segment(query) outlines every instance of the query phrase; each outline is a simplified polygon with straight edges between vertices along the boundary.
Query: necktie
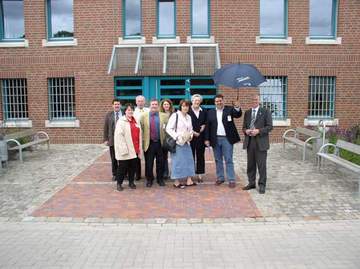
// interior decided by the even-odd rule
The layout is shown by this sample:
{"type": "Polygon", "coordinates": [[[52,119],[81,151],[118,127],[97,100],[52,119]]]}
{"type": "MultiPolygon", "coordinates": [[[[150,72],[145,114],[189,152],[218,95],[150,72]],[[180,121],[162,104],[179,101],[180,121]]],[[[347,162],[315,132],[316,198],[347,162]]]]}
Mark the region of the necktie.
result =
{"type": "Polygon", "coordinates": [[[250,129],[255,129],[254,122],[255,124],[256,116],[256,110],[254,109],[253,108],[251,118],[250,129]]]}
{"type": "Polygon", "coordinates": [[[116,112],[116,122],[115,122],[116,124],[119,118],[119,112],[116,112]]]}
{"type": "Polygon", "coordinates": [[[155,113],[152,113],[150,119],[150,139],[153,141],[157,141],[157,131],[155,119],[155,113]]]}

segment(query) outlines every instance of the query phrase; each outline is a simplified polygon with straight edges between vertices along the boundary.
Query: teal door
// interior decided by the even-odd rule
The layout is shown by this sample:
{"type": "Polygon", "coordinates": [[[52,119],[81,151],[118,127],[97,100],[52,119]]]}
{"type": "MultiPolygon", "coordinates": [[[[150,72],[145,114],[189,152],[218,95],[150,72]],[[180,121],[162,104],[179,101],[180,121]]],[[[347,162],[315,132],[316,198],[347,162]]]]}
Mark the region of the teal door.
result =
{"type": "Polygon", "coordinates": [[[153,99],[154,98],[158,100],[165,99],[171,99],[175,106],[178,106],[180,100],[185,99],[190,100],[193,94],[200,94],[203,98],[203,106],[207,108],[213,107],[213,99],[216,94],[217,90],[211,77],[134,77],[117,77],[115,80],[115,97],[121,100],[122,103],[129,102],[135,103],[135,97],[140,94],[144,95],[147,100],[153,99]]]}

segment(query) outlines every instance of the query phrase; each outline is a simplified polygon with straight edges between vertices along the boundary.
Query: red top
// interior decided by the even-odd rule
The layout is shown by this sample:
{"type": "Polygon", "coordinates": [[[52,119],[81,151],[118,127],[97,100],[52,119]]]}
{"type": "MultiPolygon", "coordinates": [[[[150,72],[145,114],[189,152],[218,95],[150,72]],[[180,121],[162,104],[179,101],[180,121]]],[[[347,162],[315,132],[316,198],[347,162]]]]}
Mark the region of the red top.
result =
{"type": "Polygon", "coordinates": [[[140,152],[140,131],[139,127],[136,126],[136,121],[134,117],[132,117],[131,120],[129,120],[131,132],[132,139],[134,147],[136,154],[139,154],[140,152]]]}

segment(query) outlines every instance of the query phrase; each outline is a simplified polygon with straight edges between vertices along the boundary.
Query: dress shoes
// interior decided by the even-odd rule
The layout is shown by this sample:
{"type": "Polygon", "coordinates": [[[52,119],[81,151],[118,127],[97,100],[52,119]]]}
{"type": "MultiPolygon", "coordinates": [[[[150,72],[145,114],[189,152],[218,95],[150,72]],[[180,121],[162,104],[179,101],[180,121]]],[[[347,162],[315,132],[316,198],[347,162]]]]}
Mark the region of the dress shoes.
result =
{"type": "Polygon", "coordinates": [[[123,191],[124,189],[121,184],[117,184],[117,191],[123,191]]]}
{"type": "Polygon", "coordinates": [[[259,185],[259,193],[261,194],[265,194],[265,186],[261,185],[260,187],[259,185]]]}
{"type": "Polygon", "coordinates": [[[219,185],[218,186],[224,183],[226,181],[222,180],[218,180],[220,179],[216,180],[215,185],[219,185]]]}
{"type": "Polygon", "coordinates": [[[164,185],[165,187],[165,184],[163,180],[158,180],[157,182],[159,186],[163,187],[164,185]]]}
{"type": "Polygon", "coordinates": [[[150,188],[151,186],[152,188],[153,182],[148,180],[146,183],[146,187],[150,188]]]}
{"type": "Polygon", "coordinates": [[[257,187],[254,185],[249,184],[241,189],[246,190],[254,189],[257,187]]]}
{"type": "Polygon", "coordinates": [[[229,182],[229,188],[235,188],[236,187],[236,183],[232,181],[233,182],[229,182]]]}
{"type": "Polygon", "coordinates": [[[136,185],[134,183],[130,183],[129,186],[131,189],[136,189],[136,185]]]}

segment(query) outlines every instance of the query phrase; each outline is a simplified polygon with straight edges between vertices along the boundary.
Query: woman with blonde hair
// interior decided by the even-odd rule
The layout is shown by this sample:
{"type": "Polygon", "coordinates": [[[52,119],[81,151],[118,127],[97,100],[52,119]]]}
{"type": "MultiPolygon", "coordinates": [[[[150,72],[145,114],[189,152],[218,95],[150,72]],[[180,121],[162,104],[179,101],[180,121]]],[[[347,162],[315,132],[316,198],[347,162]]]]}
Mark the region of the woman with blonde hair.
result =
{"type": "MultiPolygon", "coordinates": [[[[175,109],[174,109],[172,101],[169,99],[163,99],[160,103],[160,112],[166,113],[170,117],[172,113],[173,113],[175,109]]],[[[164,148],[163,149],[163,165],[164,163],[163,172],[163,177],[164,179],[168,179],[169,178],[169,174],[168,155],[168,150],[164,148]]],[[[166,127],[165,125],[164,128],[166,127]]]]}

